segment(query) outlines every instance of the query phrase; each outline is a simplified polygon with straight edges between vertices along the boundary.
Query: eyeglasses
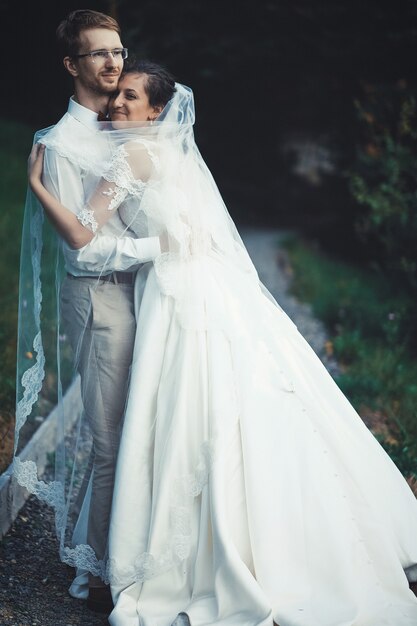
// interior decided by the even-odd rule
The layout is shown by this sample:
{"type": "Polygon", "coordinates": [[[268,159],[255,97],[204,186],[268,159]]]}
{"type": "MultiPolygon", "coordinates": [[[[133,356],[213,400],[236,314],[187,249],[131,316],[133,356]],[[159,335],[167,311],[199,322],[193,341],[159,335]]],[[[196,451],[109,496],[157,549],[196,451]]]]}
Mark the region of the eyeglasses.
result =
{"type": "Polygon", "coordinates": [[[115,61],[124,60],[128,57],[128,48],[117,48],[119,49],[108,50],[102,49],[93,51],[83,54],[73,55],[77,58],[91,57],[93,63],[98,62],[103,62],[109,58],[110,54],[115,61]]]}

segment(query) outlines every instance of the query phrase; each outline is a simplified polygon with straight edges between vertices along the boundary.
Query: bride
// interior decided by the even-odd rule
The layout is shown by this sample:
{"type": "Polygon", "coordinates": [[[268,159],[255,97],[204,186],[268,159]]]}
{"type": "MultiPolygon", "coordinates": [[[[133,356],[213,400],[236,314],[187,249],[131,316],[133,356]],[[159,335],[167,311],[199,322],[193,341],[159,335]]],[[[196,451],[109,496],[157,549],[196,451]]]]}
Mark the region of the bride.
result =
{"type": "Polygon", "coordinates": [[[161,80],[154,66],[138,65],[123,73],[110,107],[112,125],[101,131],[111,147],[112,158],[103,165],[95,194],[76,217],[47,193],[41,182],[42,148],[35,146],[30,161],[30,185],[67,241],[77,240],[78,255],[100,235],[100,226],[116,212],[137,237],[160,236],[162,254],[139,271],[136,286],[137,327],[129,391],[121,435],[109,537],[109,559],[104,565],[85,550],[84,566],[110,582],[115,607],[108,619],[113,626],[169,626],[175,622],[200,626],[349,626],[414,626],[417,622],[417,601],[408,584],[417,579],[417,502],[405,480],[349,403],[308,344],[261,283],[217,189],[193,139],[194,105],[191,89],[177,83],[170,100],[157,108],[153,103],[161,80]]]}

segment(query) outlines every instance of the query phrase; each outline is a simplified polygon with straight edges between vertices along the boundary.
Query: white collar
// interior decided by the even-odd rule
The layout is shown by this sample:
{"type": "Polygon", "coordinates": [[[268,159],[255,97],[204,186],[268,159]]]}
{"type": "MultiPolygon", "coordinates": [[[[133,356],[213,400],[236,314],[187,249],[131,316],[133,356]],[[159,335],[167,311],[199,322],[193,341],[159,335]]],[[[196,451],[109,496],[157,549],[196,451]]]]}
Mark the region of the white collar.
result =
{"type": "Polygon", "coordinates": [[[91,110],[75,101],[74,96],[71,96],[69,102],[68,109],[68,113],[73,117],[86,126],[93,129],[99,129],[98,115],[96,112],[91,110]]]}

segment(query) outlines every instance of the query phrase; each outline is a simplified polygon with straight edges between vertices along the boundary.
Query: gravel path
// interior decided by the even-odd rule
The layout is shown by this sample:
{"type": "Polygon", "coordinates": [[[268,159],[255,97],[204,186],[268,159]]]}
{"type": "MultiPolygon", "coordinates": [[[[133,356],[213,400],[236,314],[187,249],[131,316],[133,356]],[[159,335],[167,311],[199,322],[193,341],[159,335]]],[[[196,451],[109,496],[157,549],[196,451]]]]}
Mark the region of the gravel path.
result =
{"type": "Polygon", "coordinates": [[[326,353],[325,346],[328,338],[323,324],[315,318],[309,305],[300,302],[289,293],[292,273],[286,252],[279,245],[281,240],[287,235],[283,232],[267,230],[249,230],[241,233],[246,246],[253,261],[258,271],[259,277],[283,309],[295,323],[298,329],[319,356],[330,373],[335,377],[339,372],[337,362],[326,353]]]}
{"type": "Polygon", "coordinates": [[[109,626],[106,617],[89,611],[84,602],[71,598],[67,591],[73,576],[73,570],[59,561],[52,514],[50,508],[42,504],[32,496],[27,502],[9,532],[0,544],[0,626],[109,626]]]}
{"type": "MultiPolygon", "coordinates": [[[[32,497],[27,502],[11,529],[0,544],[0,626],[100,626],[108,624],[106,617],[91,613],[83,602],[71,598],[67,593],[74,571],[59,562],[52,514],[50,509],[32,497]]],[[[333,374],[337,372],[337,365],[325,355],[326,335],[322,325],[312,316],[310,308],[297,302],[288,292],[291,273],[285,253],[278,247],[282,233],[267,231],[243,231],[243,237],[260,275],[261,279],[296,324],[301,332],[320,356],[333,374]]]]}

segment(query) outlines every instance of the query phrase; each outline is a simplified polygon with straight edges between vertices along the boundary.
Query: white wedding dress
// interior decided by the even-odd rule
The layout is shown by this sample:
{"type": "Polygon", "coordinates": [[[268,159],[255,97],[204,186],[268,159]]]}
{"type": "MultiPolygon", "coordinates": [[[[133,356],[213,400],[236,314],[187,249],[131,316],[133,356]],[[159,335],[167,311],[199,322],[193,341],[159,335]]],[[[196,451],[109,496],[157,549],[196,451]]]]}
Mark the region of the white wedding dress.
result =
{"type": "Polygon", "coordinates": [[[403,569],[417,563],[417,503],[402,476],[370,433],[293,324],[260,293],[252,292],[238,276],[226,273],[209,258],[200,270],[211,274],[211,294],[221,310],[228,311],[237,330],[235,341],[230,343],[218,329],[208,332],[183,329],[176,321],[169,298],[160,293],[153,268],[147,280],[139,313],[130,391],[120,449],[110,535],[110,556],[122,572],[131,572],[131,585],[112,585],[116,605],[109,622],[114,626],[170,626],[179,612],[186,612],[193,626],[272,626],[273,617],[280,626],[407,626],[417,625],[417,600],[411,592],[403,569]],[[256,299],[263,325],[245,315],[246,306],[256,299]]]}
{"type": "MultiPolygon", "coordinates": [[[[55,519],[61,559],[79,570],[70,592],[78,598],[88,595],[87,571],[110,582],[115,606],[108,620],[112,626],[272,626],[274,622],[280,626],[417,626],[417,599],[409,589],[408,581],[417,581],[417,502],[403,477],[349,403],[296,327],[263,286],[193,139],[194,110],[192,91],[178,84],[176,92],[155,123],[116,129],[105,124],[92,135],[87,152],[58,152],[75,169],[95,176],[96,190],[78,218],[98,231],[114,210],[138,237],[160,237],[165,250],[138,272],[135,288],[137,327],[129,389],[118,458],[110,527],[108,559],[99,559],[87,541],[90,442],[82,413],[75,429],[67,420],[81,401],[74,384],[70,391],[80,402],[69,407],[60,396],[57,421],[54,480],[45,480],[35,462],[19,458],[17,447],[13,471],[21,485],[55,508],[55,519]],[[100,164],[86,157],[109,152],[113,159],[100,164]]],[[[40,312],[59,309],[50,269],[60,277],[58,258],[43,255],[42,211],[29,193],[25,221],[25,252],[21,285],[17,434],[30,415],[36,416],[47,364],[65,372],[72,352],[59,324],[51,324],[40,312]],[[57,332],[56,341],[47,340],[50,332],[57,332]]],[[[242,128],[242,143],[251,148],[264,128],[242,128]]],[[[117,368],[112,354],[101,352],[94,356],[117,368]]],[[[122,269],[104,264],[93,272],[122,269]]],[[[98,317],[94,322],[99,330],[105,322],[98,317]]]]}
{"type": "MultiPolygon", "coordinates": [[[[248,267],[231,261],[213,244],[201,245],[201,230],[193,243],[198,252],[178,261],[174,254],[139,271],[136,287],[137,329],[129,392],[119,454],[109,541],[111,584],[115,607],[109,619],[111,626],[166,626],[188,622],[193,626],[330,626],[415,626],[417,622],[417,599],[409,589],[408,580],[417,580],[417,502],[401,474],[367,428],[287,315],[272,301],[248,267]]],[[[156,184],[143,211],[156,223],[166,199],[158,205],[156,184]]],[[[119,209],[123,219],[135,229],[135,210],[129,201],[119,209]]],[[[116,182],[119,190],[132,185],[124,180],[128,166],[108,178],[116,182]]],[[[188,235],[193,231],[193,219],[185,218],[188,235]]],[[[137,222],[138,235],[143,229],[143,219],[137,222]]],[[[159,160],[147,145],[154,162],[159,160]]]]}
{"type": "Polygon", "coordinates": [[[139,271],[136,283],[137,328],[129,390],[119,452],[110,527],[108,564],[97,564],[89,546],[78,546],[86,569],[104,566],[116,605],[109,618],[111,626],[169,626],[182,623],[194,626],[321,626],[417,626],[417,599],[409,589],[408,580],[417,580],[417,502],[403,477],[362,421],[290,319],[263,287],[229,216],[215,184],[194,143],[193,129],[194,113],[192,91],[179,84],[158,123],[148,128],[102,131],[101,139],[116,147],[112,163],[104,175],[104,184],[80,217],[96,227],[117,207],[124,222],[140,237],[164,235],[168,249],[139,271]]]}

